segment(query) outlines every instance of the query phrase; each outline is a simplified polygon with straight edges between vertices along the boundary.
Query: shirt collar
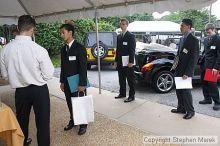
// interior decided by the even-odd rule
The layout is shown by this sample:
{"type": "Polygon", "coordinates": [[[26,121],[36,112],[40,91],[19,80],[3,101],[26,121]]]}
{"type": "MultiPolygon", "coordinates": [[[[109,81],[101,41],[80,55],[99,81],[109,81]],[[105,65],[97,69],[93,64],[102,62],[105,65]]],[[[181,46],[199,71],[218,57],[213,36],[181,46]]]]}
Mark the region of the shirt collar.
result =
{"type": "Polygon", "coordinates": [[[186,39],[191,32],[188,32],[185,34],[184,35],[183,37],[186,39]]]}
{"type": "Polygon", "coordinates": [[[15,37],[15,40],[27,40],[32,41],[32,38],[30,36],[18,35],[15,37]]]}
{"type": "Polygon", "coordinates": [[[68,45],[70,49],[74,41],[74,39],[68,44],[68,45]]]}
{"type": "Polygon", "coordinates": [[[122,32],[122,36],[124,36],[126,34],[127,30],[124,32],[122,32]]]}

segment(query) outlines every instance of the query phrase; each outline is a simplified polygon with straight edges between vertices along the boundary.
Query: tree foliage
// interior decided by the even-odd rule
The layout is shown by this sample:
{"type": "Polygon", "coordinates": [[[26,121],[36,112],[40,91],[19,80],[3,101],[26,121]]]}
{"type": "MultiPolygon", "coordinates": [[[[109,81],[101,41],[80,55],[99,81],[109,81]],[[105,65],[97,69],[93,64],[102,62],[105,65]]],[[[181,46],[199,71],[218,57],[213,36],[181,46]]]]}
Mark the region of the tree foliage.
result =
{"type": "MultiPolygon", "coordinates": [[[[86,36],[86,33],[92,31],[96,31],[96,25],[94,20],[90,19],[80,19],[82,20],[78,20],[74,21],[74,25],[76,30],[75,35],[76,40],[81,43],[84,44],[86,36]]],[[[110,23],[106,21],[102,20],[99,21],[99,23],[98,27],[99,26],[98,30],[101,31],[115,31],[116,28],[110,23]]]]}
{"type": "MultiPolygon", "coordinates": [[[[36,29],[36,35],[35,33],[36,42],[48,50],[49,54],[53,56],[59,54],[60,52],[61,47],[63,46],[63,42],[61,38],[59,33],[59,29],[62,23],[57,22],[55,23],[41,23],[37,24],[36,29]]],[[[77,41],[83,44],[86,36],[86,33],[91,31],[95,31],[96,29],[94,20],[90,19],[80,19],[82,20],[78,20],[74,21],[75,32],[74,36],[77,41]]],[[[99,31],[114,31],[116,28],[106,21],[103,21],[103,20],[99,22],[99,31]]]]}
{"type": "Polygon", "coordinates": [[[59,28],[61,24],[62,23],[41,23],[37,24],[36,29],[35,38],[37,43],[39,44],[48,50],[48,53],[53,56],[54,55],[59,54],[61,48],[63,43],[59,35],[59,28]]]}
{"type": "Polygon", "coordinates": [[[113,26],[117,28],[119,27],[119,23],[121,18],[125,18],[128,19],[129,22],[140,21],[153,21],[154,19],[152,15],[153,14],[144,13],[140,14],[134,14],[129,16],[117,17],[119,16],[113,17],[100,18],[100,20],[103,20],[107,22],[112,24],[113,26]]]}
{"type": "MultiPolygon", "coordinates": [[[[204,28],[205,24],[209,22],[209,13],[207,9],[202,9],[204,10],[194,10],[180,11],[174,12],[169,15],[163,17],[159,20],[173,21],[172,22],[180,23],[182,19],[187,18],[188,18],[192,19],[193,23],[193,28],[194,26],[195,30],[204,30],[204,28]]],[[[216,22],[216,17],[212,15],[211,18],[211,22],[214,23],[216,22]]]]}

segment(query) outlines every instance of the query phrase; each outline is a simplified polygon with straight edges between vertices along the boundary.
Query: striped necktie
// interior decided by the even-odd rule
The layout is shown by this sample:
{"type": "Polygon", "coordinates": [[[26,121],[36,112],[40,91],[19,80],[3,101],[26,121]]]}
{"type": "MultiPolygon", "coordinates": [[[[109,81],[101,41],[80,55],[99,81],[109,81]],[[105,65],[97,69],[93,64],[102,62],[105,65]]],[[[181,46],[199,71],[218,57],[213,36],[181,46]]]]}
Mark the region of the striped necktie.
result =
{"type": "Polygon", "coordinates": [[[176,56],[174,60],[173,67],[172,65],[171,70],[175,70],[177,66],[179,61],[179,55],[181,50],[182,52],[182,48],[185,40],[185,37],[182,37],[180,41],[179,51],[178,51],[176,56]]]}
{"type": "Polygon", "coordinates": [[[177,55],[174,60],[173,66],[171,67],[171,71],[176,69],[177,66],[179,61],[179,55],[177,55]]]}

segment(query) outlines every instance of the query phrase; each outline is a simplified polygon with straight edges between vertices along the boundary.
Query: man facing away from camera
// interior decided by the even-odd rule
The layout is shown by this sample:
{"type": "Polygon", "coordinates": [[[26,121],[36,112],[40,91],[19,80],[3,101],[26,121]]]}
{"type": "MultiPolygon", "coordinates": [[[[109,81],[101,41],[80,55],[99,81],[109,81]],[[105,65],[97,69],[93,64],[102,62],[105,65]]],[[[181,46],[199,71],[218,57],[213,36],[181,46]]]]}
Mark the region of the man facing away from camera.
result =
{"type": "Polygon", "coordinates": [[[17,119],[25,137],[24,146],[28,145],[32,141],[28,137],[29,116],[32,106],[35,114],[35,118],[37,131],[37,138],[38,146],[50,146],[50,104],[49,93],[47,85],[47,81],[53,77],[54,68],[49,56],[47,50],[39,45],[32,41],[32,37],[36,23],[34,19],[29,15],[24,15],[19,17],[18,22],[18,30],[20,34],[15,37],[15,40],[12,41],[4,47],[1,53],[1,72],[4,79],[8,80],[11,87],[16,89],[15,94],[15,101],[16,113],[17,119]]]}

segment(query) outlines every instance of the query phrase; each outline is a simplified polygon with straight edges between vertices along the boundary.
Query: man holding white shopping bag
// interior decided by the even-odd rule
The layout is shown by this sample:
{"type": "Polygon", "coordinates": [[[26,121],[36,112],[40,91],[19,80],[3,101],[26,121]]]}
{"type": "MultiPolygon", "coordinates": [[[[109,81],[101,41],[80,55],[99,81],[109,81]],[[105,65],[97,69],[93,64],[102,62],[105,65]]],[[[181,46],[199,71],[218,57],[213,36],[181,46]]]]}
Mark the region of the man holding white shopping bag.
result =
{"type": "MultiPolygon", "coordinates": [[[[85,96],[84,95],[85,91],[86,92],[85,88],[87,84],[87,57],[86,48],[75,40],[74,39],[74,26],[70,22],[66,22],[68,23],[62,25],[60,28],[60,34],[65,43],[61,51],[61,63],[60,86],[61,90],[65,93],[66,100],[70,114],[70,120],[67,126],[64,127],[64,131],[67,131],[73,128],[75,124],[74,123],[72,108],[72,104],[71,97],[85,96]],[[77,90],[73,92],[71,92],[68,82],[67,78],[78,74],[78,79],[79,83],[77,86],[77,90]]],[[[87,125],[88,124],[81,124],[78,133],[78,135],[82,135],[86,133],[87,125]]]]}

